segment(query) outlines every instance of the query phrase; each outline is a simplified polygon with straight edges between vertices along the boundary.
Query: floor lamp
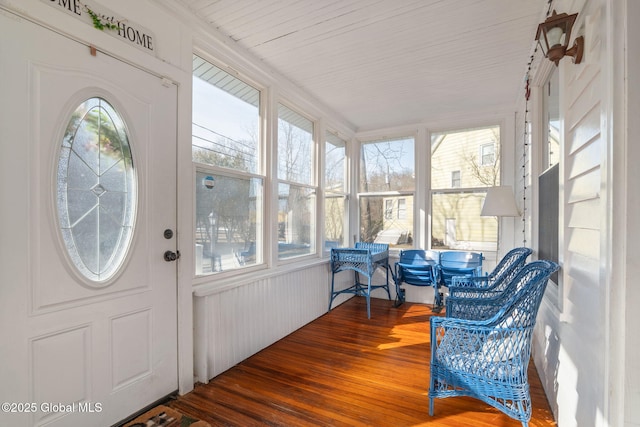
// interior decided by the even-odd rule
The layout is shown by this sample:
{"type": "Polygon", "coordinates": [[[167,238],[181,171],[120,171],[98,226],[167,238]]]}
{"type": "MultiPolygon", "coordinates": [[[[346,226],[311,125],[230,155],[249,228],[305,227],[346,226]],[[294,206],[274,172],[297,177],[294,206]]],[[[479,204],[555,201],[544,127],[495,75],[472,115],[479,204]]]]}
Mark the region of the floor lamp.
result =
{"type": "Polygon", "coordinates": [[[498,222],[498,228],[496,254],[496,262],[498,262],[500,258],[499,252],[500,244],[500,217],[519,217],[520,215],[515,200],[514,194],[511,186],[496,186],[488,188],[481,212],[480,216],[495,216],[498,222]]]}

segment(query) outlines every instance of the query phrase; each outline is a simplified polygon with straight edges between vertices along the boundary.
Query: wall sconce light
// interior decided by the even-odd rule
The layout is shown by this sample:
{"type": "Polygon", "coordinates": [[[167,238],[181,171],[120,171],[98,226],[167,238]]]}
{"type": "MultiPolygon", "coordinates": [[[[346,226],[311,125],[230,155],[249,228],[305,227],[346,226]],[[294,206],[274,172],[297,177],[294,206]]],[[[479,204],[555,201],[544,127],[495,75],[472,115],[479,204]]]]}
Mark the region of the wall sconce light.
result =
{"type": "Polygon", "coordinates": [[[567,49],[570,39],[571,31],[578,14],[567,15],[566,13],[557,14],[554,9],[551,16],[546,19],[543,23],[539,24],[535,40],[539,42],[545,57],[557,65],[564,56],[572,56],[574,64],[579,64],[582,60],[584,48],[584,37],[580,36],[576,38],[572,47],[567,49]]]}

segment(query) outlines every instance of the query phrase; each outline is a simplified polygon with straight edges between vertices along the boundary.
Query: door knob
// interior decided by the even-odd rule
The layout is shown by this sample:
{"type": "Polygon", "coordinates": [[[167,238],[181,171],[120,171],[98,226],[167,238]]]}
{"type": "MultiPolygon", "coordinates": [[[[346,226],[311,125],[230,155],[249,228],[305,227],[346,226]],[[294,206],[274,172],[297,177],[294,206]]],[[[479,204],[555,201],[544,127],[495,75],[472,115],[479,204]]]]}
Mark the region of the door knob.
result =
{"type": "Polygon", "coordinates": [[[169,250],[167,250],[164,254],[164,260],[168,262],[176,261],[180,256],[179,250],[177,253],[169,250]]]}

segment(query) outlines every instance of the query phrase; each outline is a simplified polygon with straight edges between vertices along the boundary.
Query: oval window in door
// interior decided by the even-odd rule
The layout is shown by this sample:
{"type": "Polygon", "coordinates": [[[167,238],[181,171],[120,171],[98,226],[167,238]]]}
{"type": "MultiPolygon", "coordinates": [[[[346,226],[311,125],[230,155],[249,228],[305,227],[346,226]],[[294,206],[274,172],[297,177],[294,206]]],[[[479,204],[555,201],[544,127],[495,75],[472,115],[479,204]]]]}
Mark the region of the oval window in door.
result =
{"type": "Polygon", "coordinates": [[[57,211],[64,244],[71,260],[81,274],[94,283],[103,284],[115,275],[123,263],[132,238],[137,200],[137,185],[130,145],[124,121],[114,108],[105,99],[96,97],[86,100],[77,107],[71,116],[63,137],[57,171],[57,211]]]}

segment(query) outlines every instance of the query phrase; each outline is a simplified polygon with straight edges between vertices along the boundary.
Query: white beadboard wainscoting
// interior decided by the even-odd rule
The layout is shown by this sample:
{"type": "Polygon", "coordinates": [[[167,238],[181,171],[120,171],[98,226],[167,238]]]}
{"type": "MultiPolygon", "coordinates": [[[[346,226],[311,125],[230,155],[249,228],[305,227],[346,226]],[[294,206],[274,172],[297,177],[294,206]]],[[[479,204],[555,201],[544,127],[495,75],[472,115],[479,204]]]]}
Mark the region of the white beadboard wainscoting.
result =
{"type": "MultiPolygon", "coordinates": [[[[331,275],[328,262],[308,266],[302,269],[269,275],[235,287],[194,292],[194,366],[196,381],[205,382],[327,312],[331,280],[331,275]]],[[[344,288],[353,283],[353,274],[345,272],[336,275],[336,288],[344,288]]],[[[334,302],[334,307],[348,299],[351,295],[341,295],[334,302]]]]}

